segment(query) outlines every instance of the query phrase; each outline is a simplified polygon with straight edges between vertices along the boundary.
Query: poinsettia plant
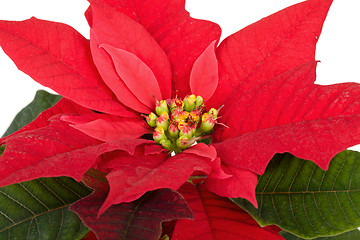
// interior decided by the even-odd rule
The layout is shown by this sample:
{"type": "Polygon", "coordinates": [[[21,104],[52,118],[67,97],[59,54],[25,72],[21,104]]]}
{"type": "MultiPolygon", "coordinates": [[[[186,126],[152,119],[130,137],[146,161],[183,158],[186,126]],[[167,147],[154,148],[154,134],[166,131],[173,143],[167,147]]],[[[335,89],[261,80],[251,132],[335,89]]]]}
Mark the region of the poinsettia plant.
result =
{"type": "Polygon", "coordinates": [[[5,239],[39,238],[46,239],[291,239],[333,236],[340,239],[357,235],[356,228],[360,226],[359,193],[360,179],[357,175],[359,154],[345,149],[360,142],[360,127],[359,84],[351,83],[323,86],[315,84],[316,72],[315,47],[332,0],[309,0],[287,8],[257,22],[235,33],[219,43],[221,30],[217,23],[191,18],[182,0],[89,0],[90,5],[85,13],[90,29],[90,39],[86,39],[69,25],[32,18],[24,21],[0,21],[0,45],[17,67],[38,82],[56,91],[60,96],[39,92],[32,103],[21,112],[1,140],[0,172],[1,200],[5,205],[0,207],[0,236],[5,239]]]}

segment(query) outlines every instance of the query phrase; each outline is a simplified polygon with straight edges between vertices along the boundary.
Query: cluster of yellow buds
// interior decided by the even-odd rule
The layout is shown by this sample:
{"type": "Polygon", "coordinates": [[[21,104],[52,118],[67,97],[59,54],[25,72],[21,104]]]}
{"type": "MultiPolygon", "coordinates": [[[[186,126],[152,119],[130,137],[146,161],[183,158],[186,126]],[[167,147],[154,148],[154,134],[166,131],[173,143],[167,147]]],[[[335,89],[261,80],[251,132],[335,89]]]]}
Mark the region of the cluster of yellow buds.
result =
{"type": "Polygon", "coordinates": [[[212,131],[218,117],[218,110],[213,108],[206,112],[202,96],[197,96],[193,95],[186,96],[183,100],[177,98],[165,100],[157,101],[156,106],[155,113],[152,112],[146,116],[146,120],[149,126],[155,128],[153,135],[153,139],[163,147],[171,152],[175,151],[177,153],[193,145],[202,135],[207,134],[212,131]]]}

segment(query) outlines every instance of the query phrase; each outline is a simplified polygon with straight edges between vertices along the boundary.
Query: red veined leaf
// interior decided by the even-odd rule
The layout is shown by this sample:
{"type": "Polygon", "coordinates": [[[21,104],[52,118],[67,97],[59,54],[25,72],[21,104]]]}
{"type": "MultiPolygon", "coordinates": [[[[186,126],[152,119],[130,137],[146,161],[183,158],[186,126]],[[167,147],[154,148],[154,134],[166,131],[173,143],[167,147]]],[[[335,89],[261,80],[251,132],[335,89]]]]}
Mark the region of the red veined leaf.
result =
{"type": "MultiPolygon", "coordinates": [[[[217,24],[207,21],[191,18],[189,14],[185,9],[185,0],[174,0],[170,1],[156,0],[92,0],[97,3],[108,6],[124,14],[133,20],[141,24],[158,43],[167,55],[170,62],[173,75],[172,82],[174,92],[173,96],[177,93],[180,98],[190,93],[189,77],[193,65],[195,61],[214,40],[219,40],[221,32],[220,28],[217,24]]],[[[91,14],[87,13],[89,24],[98,20],[91,18],[91,14]]],[[[164,99],[170,96],[165,96],[162,90],[164,99]]],[[[144,62],[149,66],[148,62],[144,62]]]]}
{"type": "Polygon", "coordinates": [[[123,116],[134,116],[129,112],[120,104],[114,100],[111,92],[103,82],[100,77],[94,64],[93,64],[90,50],[89,41],[68,25],[31,18],[31,19],[23,21],[0,21],[0,45],[8,56],[12,59],[19,69],[29,75],[37,82],[52,89],[61,95],[85,107],[96,110],[123,116]]]}
{"type": "MultiPolygon", "coordinates": [[[[217,126],[214,136],[214,141],[217,142],[230,138],[236,137],[243,134],[257,130],[260,124],[264,125],[265,124],[271,125],[269,121],[274,122],[280,117],[277,115],[284,108],[292,112],[292,114],[296,114],[296,108],[292,105],[288,104],[288,99],[294,99],[294,94],[297,90],[302,91],[303,87],[311,86],[316,77],[316,62],[310,62],[295,69],[293,69],[270,80],[257,86],[250,90],[237,89],[228,101],[230,103],[221,108],[221,118],[217,120],[224,123],[229,127],[217,126]],[[268,114],[268,120],[263,117],[268,114]]],[[[299,99],[298,101],[303,101],[308,98],[305,96],[303,99],[299,99]]],[[[306,113],[302,112],[300,116],[304,115],[306,113]]]]}
{"type": "Polygon", "coordinates": [[[88,113],[90,114],[81,115],[77,116],[71,115],[65,115],[61,117],[61,120],[72,123],[70,126],[86,134],[87,135],[104,142],[108,142],[117,141],[121,139],[134,139],[138,138],[144,134],[149,133],[150,131],[149,127],[143,119],[137,118],[123,118],[106,114],[88,113]]]}
{"type": "Polygon", "coordinates": [[[156,99],[160,100],[163,99],[161,93],[158,82],[151,69],[135,55],[125,50],[116,48],[108,44],[100,44],[99,47],[104,48],[108,52],[111,57],[117,73],[124,82],[131,92],[144,104],[151,109],[155,108],[156,99]]]}
{"type": "Polygon", "coordinates": [[[311,83],[315,77],[316,62],[312,62],[287,72],[246,92],[242,91],[236,91],[228,102],[231,108],[224,107],[222,120],[230,129],[217,129],[215,136],[216,141],[222,141],[214,145],[222,161],[231,166],[247,169],[258,174],[263,174],[268,163],[275,153],[289,152],[300,158],[313,161],[323,169],[327,169],[330,160],[339,152],[360,142],[360,85],[355,83],[348,83],[325,86],[316,85],[311,83]]]}
{"type": "Polygon", "coordinates": [[[178,192],[168,189],[163,189],[147,193],[139,199],[130,203],[125,203],[114,205],[107,210],[99,217],[96,216],[106,196],[105,194],[96,191],[92,194],[82,199],[71,205],[70,209],[79,215],[85,225],[89,227],[96,235],[98,240],[107,239],[117,239],[136,240],[140,239],[155,240],[159,239],[162,231],[161,226],[162,222],[181,218],[192,219],[193,215],[184,198],[178,192]]]}
{"type": "Polygon", "coordinates": [[[126,151],[132,154],[136,147],[141,144],[152,143],[151,141],[141,139],[127,140],[108,143],[103,143],[90,137],[60,121],[54,121],[48,126],[14,135],[5,140],[6,147],[4,152],[0,157],[0,163],[2,167],[0,170],[0,186],[3,186],[42,177],[47,177],[68,176],[80,181],[83,175],[96,161],[98,157],[104,153],[118,149],[126,151]]]}
{"type": "Polygon", "coordinates": [[[214,107],[218,107],[224,104],[231,105],[226,100],[232,93],[236,89],[240,88],[244,90],[250,89],[289,70],[315,60],[315,47],[322,29],[323,23],[333,0],[309,0],[292,6],[280,11],[253,24],[226,38],[220,45],[217,50],[217,55],[219,63],[219,85],[215,93],[209,103],[214,107]]]}
{"type": "Polygon", "coordinates": [[[216,89],[218,84],[218,64],[214,50],[215,50],[215,45],[216,41],[213,41],[199,57],[195,62],[192,69],[190,77],[190,83],[191,93],[202,96],[205,104],[208,99],[212,96],[216,89]]]}
{"type": "Polygon", "coordinates": [[[97,156],[91,158],[90,153],[83,151],[89,147],[98,144],[97,140],[91,138],[61,122],[53,122],[48,126],[14,135],[6,139],[6,147],[4,153],[0,158],[0,162],[3,167],[0,170],[0,185],[2,186],[24,181],[30,180],[41,177],[52,177],[66,175],[80,180],[82,175],[95,161],[97,156]]]}
{"type": "Polygon", "coordinates": [[[204,186],[200,184],[194,185],[186,182],[179,190],[188,203],[189,207],[193,210],[194,216],[194,220],[178,220],[173,233],[172,240],[191,240],[195,239],[200,240],[209,240],[232,239],[242,240],[257,239],[283,239],[277,232],[271,229],[260,227],[256,221],[252,217],[239,207],[228,199],[217,196],[214,193],[208,192],[204,186]]]}
{"type": "MultiPolygon", "coordinates": [[[[130,202],[142,196],[145,192],[162,188],[170,188],[175,190],[188,180],[191,175],[195,172],[201,172],[207,174],[211,172],[215,152],[213,148],[204,144],[197,144],[188,150],[169,158],[168,153],[150,155],[146,156],[141,152],[132,156],[123,152],[117,152],[109,154],[108,158],[112,159],[106,167],[113,170],[107,176],[110,186],[110,191],[106,200],[100,210],[99,214],[103,213],[111,205],[123,202],[130,202]],[[201,150],[201,156],[195,153],[201,150]]],[[[105,154],[104,158],[108,157],[105,154]]]]}
{"type": "Polygon", "coordinates": [[[96,4],[91,1],[91,7],[93,14],[93,23],[90,34],[91,41],[90,42],[94,61],[98,68],[101,75],[106,83],[112,90],[120,101],[127,106],[140,112],[149,113],[151,110],[138,100],[134,94],[119,77],[115,70],[115,67],[111,58],[105,50],[99,46],[103,44],[107,44],[119,49],[125,50],[135,55],[150,68],[159,84],[163,99],[170,95],[171,89],[171,70],[169,62],[165,53],[147,31],[139,24],[121,13],[110,8],[96,4]]]}

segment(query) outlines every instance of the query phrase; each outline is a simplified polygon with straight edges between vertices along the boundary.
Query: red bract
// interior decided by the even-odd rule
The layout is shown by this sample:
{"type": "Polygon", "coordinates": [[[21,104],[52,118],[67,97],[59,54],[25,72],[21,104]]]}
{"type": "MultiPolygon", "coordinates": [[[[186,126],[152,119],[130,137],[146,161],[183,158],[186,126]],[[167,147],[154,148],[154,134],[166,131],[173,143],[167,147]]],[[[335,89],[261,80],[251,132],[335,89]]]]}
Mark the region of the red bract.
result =
{"type": "Polygon", "coordinates": [[[21,70],[28,74],[36,81],[55,90],[65,98],[29,125],[11,136],[1,139],[0,144],[6,144],[5,152],[0,159],[0,186],[37,178],[64,175],[79,179],[91,167],[108,172],[110,191],[101,212],[112,205],[135,200],[147,191],[163,188],[177,189],[192,175],[207,175],[206,188],[221,196],[246,198],[256,206],[255,190],[258,174],[262,174],[273,155],[277,153],[289,152],[299,157],[313,161],[325,170],[334,155],[350,146],[360,143],[359,105],[358,96],[360,89],[358,84],[341,84],[330,86],[314,85],[316,68],[315,47],[332,0],[310,0],[293,6],[267,17],[228,37],[217,47],[221,30],[215,23],[191,18],[184,8],[184,0],[147,0],[91,0],[86,16],[91,28],[90,42],[69,26],[32,18],[22,22],[0,21],[0,44],[21,70]],[[182,98],[191,94],[202,95],[208,109],[222,107],[213,133],[212,145],[198,144],[172,157],[153,141],[145,140],[145,135],[154,131],[144,122],[143,115],[155,110],[156,99],[182,98]]]}
{"type": "Polygon", "coordinates": [[[220,197],[206,190],[202,184],[194,186],[186,182],[179,190],[179,191],[187,201],[194,213],[194,220],[178,220],[171,239],[176,240],[191,240],[195,239],[202,240],[229,239],[236,239],[240,240],[253,239],[272,239],[277,240],[284,239],[279,235],[274,226],[269,226],[265,228],[260,227],[259,225],[251,216],[228,199],[220,197]]]}

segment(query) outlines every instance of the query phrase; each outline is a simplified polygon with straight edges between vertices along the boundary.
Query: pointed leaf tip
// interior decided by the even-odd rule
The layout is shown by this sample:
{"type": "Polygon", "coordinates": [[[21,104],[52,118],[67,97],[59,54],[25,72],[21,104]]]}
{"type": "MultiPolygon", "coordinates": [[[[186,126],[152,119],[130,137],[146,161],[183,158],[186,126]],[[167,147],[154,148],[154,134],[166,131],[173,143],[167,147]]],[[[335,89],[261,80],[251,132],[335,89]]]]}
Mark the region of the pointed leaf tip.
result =
{"type": "Polygon", "coordinates": [[[159,100],[161,100],[162,96],[159,85],[155,76],[151,69],[140,59],[134,54],[122,49],[116,48],[108,44],[103,43],[98,46],[104,49],[111,57],[117,73],[124,82],[129,89],[140,101],[151,109],[155,108],[155,101],[154,97],[159,100]]]}
{"type": "Polygon", "coordinates": [[[113,98],[108,88],[104,83],[99,74],[92,60],[91,55],[89,41],[74,29],[66,24],[47,21],[38,19],[33,17],[24,21],[0,21],[0,44],[5,53],[11,58],[19,69],[28,75],[37,82],[44,86],[51,88],[62,96],[73,101],[82,106],[95,110],[122,116],[129,116],[133,115],[113,98]]]}
{"type": "Polygon", "coordinates": [[[219,78],[218,75],[218,64],[217,59],[215,53],[215,45],[218,40],[214,40],[197,59],[194,64],[190,76],[190,84],[191,92],[197,95],[203,96],[204,102],[211,98],[217,87],[219,78]]]}
{"type": "Polygon", "coordinates": [[[146,123],[142,119],[136,118],[120,118],[115,116],[102,114],[90,113],[91,114],[77,115],[65,115],[61,116],[61,120],[67,122],[71,123],[70,126],[86,134],[87,135],[104,142],[108,142],[117,141],[121,139],[127,139],[127,140],[140,138],[138,137],[149,132],[150,130],[146,123]]]}
{"type": "Polygon", "coordinates": [[[245,91],[261,84],[289,70],[315,60],[315,54],[316,44],[319,38],[323,24],[332,1],[333,0],[309,0],[291,6],[260,20],[233,34],[222,41],[216,51],[219,64],[219,85],[216,91],[216,97],[211,98],[210,102],[213,107],[218,107],[224,104],[228,106],[227,100],[234,90],[241,89],[245,91]]]}
{"type": "Polygon", "coordinates": [[[206,175],[210,174],[212,168],[215,150],[211,147],[200,143],[172,157],[165,153],[153,154],[145,156],[141,149],[132,155],[117,153],[102,157],[106,158],[109,163],[106,167],[113,170],[107,176],[110,186],[110,191],[108,196],[98,213],[101,214],[112,205],[124,202],[130,202],[137,199],[147,192],[162,188],[178,189],[183,183],[187,181],[194,172],[201,172],[206,175]],[[207,150],[207,152],[203,152],[200,150],[207,150]]]}

